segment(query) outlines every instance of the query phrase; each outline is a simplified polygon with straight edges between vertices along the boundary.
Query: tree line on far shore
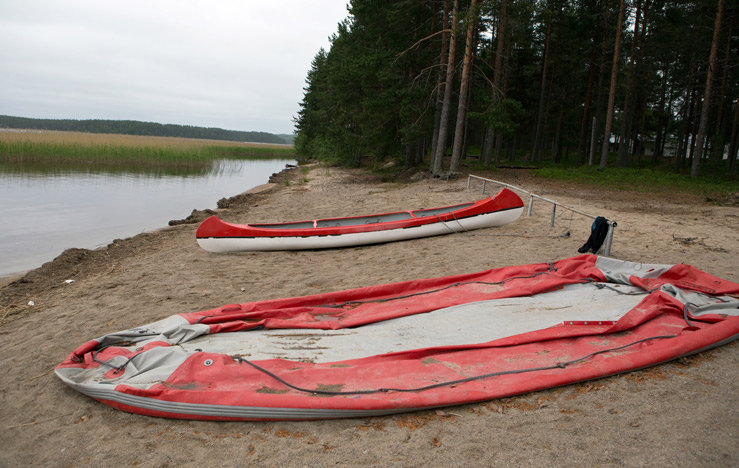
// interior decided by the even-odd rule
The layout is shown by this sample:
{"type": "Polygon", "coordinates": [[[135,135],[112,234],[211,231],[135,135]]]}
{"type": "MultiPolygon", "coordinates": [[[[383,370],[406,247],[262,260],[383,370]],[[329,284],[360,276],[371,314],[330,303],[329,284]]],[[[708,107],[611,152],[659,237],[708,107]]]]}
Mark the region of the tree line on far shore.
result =
{"type": "Polygon", "coordinates": [[[511,160],[601,166],[654,166],[697,175],[705,166],[722,173],[736,173],[739,130],[739,2],[720,0],[350,0],[349,15],[331,38],[330,50],[319,49],[307,74],[305,92],[296,121],[296,150],[303,156],[351,165],[396,158],[408,167],[427,163],[435,176],[458,171],[461,159],[474,154],[486,168],[511,160]]]}
{"type": "Polygon", "coordinates": [[[84,120],[62,119],[37,119],[0,115],[0,128],[68,131],[90,133],[124,134],[133,135],[174,137],[246,142],[280,144],[292,144],[292,136],[286,135],[279,135],[263,132],[226,130],[218,128],[209,128],[193,126],[122,120],[102,120],[98,119],[84,120]]]}

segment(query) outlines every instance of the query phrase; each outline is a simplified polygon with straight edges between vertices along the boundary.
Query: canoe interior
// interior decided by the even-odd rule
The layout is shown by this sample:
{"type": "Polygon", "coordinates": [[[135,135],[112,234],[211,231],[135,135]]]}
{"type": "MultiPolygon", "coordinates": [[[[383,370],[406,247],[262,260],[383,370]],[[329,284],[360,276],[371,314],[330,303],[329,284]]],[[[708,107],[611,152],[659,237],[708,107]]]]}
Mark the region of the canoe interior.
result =
{"type": "Polygon", "coordinates": [[[328,227],[343,227],[399,221],[422,217],[437,216],[446,214],[473,206],[475,203],[466,203],[464,204],[438,208],[417,210],[409,212],[400,212],[356,217],[336,218],[322,219],[315,221],[306,221],[282,223],[264,224],[251,224],[249,225],[256,228],[273,229],[306,229],[328,227]]]}
{"type": "Polygon", "coordinates": [[[445,214],[470,207],[474,205],[474,203],[467,203],[465,204],[457,205],[449,207],[438,208],[430,209],[425,209],[412,211],[413,215],[417,217],[435,216],[439,216],[445,214]]]}
{"type": "Polygon", "coordinates": [[[279,223],[275,224],[250,224],[250,226],[255,227],[269,229],[309,229],[314,227],[314,223],[311,221],[302,221],[300,222],[279,223]]]}

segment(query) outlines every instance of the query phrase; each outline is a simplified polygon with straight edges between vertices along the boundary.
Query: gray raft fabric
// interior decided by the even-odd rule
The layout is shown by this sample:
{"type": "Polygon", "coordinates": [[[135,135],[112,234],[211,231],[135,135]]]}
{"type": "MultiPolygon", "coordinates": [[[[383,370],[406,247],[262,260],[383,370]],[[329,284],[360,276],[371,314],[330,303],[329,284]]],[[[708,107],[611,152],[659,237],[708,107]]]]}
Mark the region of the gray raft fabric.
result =
{"type": "MultiPolygon", "coordinates": [[[[237,354],[249,360],[283,359],[321,363],[349,360],[393,352],[432,347],[484,343],[497,339],[558,325],[567,320],[588,321],[615,321],[641,301],[645,295],[630,295],[607,289],[600,289],[594,284],[574,284],[557,291],[526,297],[508,298],[470,303],[348,329],[330,330],[300,329],[270,329],[203,336],[191,342],[181,343],[182,348],[189,351],[200,349],[232,355],[237,354]]],[[[616,285],[623,293],[640,292],[638,288],[616,285]]]]}
{"type": "Polygon", "coordinates": [[[111,366],[125,366],[120,376],[105,381],[112,384],[121,383],[144,389],[164,380],[193,353],[200,351],[236,355],[255,361],[275,358],[320,363],[341,361],[400,351],[431,347],[480,343],[558,325],[568,320],[585,321],[615,321],[645,298],[638,287],[614,285],[613,289],[600,288],[594,283],[568,285],[560,290],[527,297],[508,298],[470,303],[348,329],[330,330],[304,329],[263,329],[208,335],[206,325],[189,325],[186,320],[178,316],[100,338],[102,343],[112,343],[114,339],[139,340],[129,347],[134,350],[154,341],[168,342],[174,346],[152,349],[133,358],[126,364],[124,356],[109,360],[110,365],[86,370],[68,378],[77,383],[103,380],[103,375],[111,370],[111,366]]]}
{"type": "Polygon", "coordinates": [[[596,267],[602,271],[608,282],[612,282],[626,285],[630,284],[629,277],[634,276],[642,278],[657,278],[675,265],[651,264],[647,264],[631,262],[601,256],[596,259],[596,267]]]}
{"type": "MultiPolygon", "coordinates": [[[[737,308],[738,299],[728,296],[710,296],[699,292],[685,290],[670,284],[665,284],[660,289],[688,306],[688,312],[694,316],[709,314],[739,315],[737,308]]],[[[596,265],[604,274],[608,281],[621,284],[630,284],[629,278],[633,276],[645,279],[658,278],[675,265],[653,264],[648,264],[625,261],[606,257],[597,257],[596,265]]]]}

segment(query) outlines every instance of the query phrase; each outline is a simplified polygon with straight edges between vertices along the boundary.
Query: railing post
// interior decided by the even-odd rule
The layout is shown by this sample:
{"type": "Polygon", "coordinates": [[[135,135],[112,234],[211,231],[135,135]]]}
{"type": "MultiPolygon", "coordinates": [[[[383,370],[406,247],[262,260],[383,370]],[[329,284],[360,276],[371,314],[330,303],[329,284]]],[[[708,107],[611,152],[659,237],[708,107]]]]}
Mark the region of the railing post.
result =
{"type": "Polygon", "coordinates": [[[613,242],[614,229],[618,224],[614,221],[609,223],[609,227],[605,242],[604,250],[603,255],[610,256],[611,252],[612,240],[613,242]]]}
{"type": "MultiPolygon", "coordinates": [[[[529,203],[527,209],[527,217],[532,217],[534,199],[537,198],[552,204],[552,211],[550,223],[551,227],[554,227],[556,220],[556,212],[558,203],[553,200],[537,195],[521,188],[517,187],[501,182],[469,174],[467,185],[470,189],[472,178],[478,179],[482,181],[482,192],[485,193],[486,182],[490,182],[514,190],[525,193],[530,195],[529,203]]],[[[618,224],[614,221],[608,221],[609,229],[603,244],[598,252],[602,251],[604,256],[610,256],[614,233],[614,229],[618,224]]],[[[572,214],[576,213],[583,216],[595,219],[598,217],[583,212],[566,205],[562,205],[566,211],[571,209],[570,228],[572,224],[572,214]]]]}

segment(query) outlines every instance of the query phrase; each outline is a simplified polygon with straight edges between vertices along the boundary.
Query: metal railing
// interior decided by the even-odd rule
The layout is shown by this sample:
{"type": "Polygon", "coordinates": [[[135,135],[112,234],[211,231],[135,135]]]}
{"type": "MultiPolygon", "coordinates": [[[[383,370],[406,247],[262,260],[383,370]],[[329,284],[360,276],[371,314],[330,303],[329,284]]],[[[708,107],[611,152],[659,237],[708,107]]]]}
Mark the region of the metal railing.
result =
{"type": "MultiPolygon", "coordinates": [[[[487,182],[502,186],[515,191],[527,194],[530,196],[527,211],[527,217],[531,216],[534,200],[537,199],[552,204],[552,210],[550,224],[551,228],[555,226],[556,212],[558,206],[568,211],[593,219],[598,217],[584,212],[583,212],[567,205],[562,204],[550,199],[546,198],[510,184],[470,174],[468,174],[467,188],[471,188],[471,179],[477,179],[482,181],[482,193],[484,194],[487,182]]],[[[607,222],[609,227],[604,244],[599,251],[602,251],[604,256],[610,256],[614,233],[614,229],[617,225],[617,221],[608,220],[607,222]]]]}

